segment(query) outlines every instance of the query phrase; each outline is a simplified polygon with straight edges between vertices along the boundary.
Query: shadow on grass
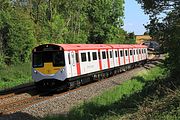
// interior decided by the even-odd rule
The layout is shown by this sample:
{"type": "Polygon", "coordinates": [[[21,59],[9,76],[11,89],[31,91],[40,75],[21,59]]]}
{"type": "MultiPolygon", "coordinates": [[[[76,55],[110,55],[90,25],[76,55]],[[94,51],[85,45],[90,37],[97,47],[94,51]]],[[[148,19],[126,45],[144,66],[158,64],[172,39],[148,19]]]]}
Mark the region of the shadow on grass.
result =
{"type": "Polygon", "coordinates": [[[0,120],[39,120],[39,118],[37,118],[27,113],[19,112],[15,112],[17,113],[14,113],[6,115],[0,115],[0,120]]]}
{"type": "Polygon", "coordinates": [[[166,61],[163,59],[158,58],[158,59],[151,60],[147,61],[147,62],[144,66],[144,68],[149,69],[153,68],[154,66],[158,66],[162,67],[162,64],[159,63],[164,63],[166,61]]]}

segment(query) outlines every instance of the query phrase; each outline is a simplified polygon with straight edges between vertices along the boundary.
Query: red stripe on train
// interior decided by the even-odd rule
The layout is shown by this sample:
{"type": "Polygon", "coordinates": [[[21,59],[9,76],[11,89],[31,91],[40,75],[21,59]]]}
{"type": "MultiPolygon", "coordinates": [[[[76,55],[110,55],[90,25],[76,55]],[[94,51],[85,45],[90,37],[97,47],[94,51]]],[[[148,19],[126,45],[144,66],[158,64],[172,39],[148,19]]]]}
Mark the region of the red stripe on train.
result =
{"type": "Polygon", "coordinates": [[[133,59],[135,59],[134,56],[134,49],[132,49],[132,52],[133,64],[135,60],[133,59]]]}
{"type": "Polygon", "coordinates": [[[79,52],[80,51],[74,51],[78,54],[77,58],[78,56],[78,62],[76,62],[77,70],[77,75],[80,75],[81,74],[80,65],[79,52]]]}
{"type": "Polygon", "coordinates": [[[124,66],[126,63],[126,57],[125,50],[123,48],[123,52],[124,58],[123,56],[124,60],[124,66]]]}
{"type": "Polygon", "coordinates": [[[106,49],[107,58],[108,68],[110,68],[110,64],[109,53],[108,49],[106,49]],[[108,51],[108,55],[107,53],[108,51]]]}
{"type": "Polygon", "coordinates": [[[130,64],[130,49],[128,49],[128,58],[130,64]]]}
{"type": "Polygon", "coordinates": [[[100,55],[100,49],[98,50],[99,62],[99,67],[101,71],[102,69],[102,60],[100,59],[102,59],[100,55]]]}
{"type": "Polygon", "coordinates": [[[118,61],[120,67],[120,56],[119,49],[117,50],[118,52],[117,51],[118,57],[118,61]]]}

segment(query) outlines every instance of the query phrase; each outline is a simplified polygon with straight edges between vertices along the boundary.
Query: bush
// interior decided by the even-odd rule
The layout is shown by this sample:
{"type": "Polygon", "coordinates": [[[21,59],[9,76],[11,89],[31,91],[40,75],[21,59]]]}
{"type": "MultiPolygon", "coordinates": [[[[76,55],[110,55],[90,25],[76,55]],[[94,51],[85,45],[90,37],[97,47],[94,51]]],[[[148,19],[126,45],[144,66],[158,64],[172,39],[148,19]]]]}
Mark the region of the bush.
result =
{"type": "Polygon", "coordinates": [[[2,24],[0,28],[0,33],[2,36],[2,50],[4,55],[9,57],[5,58],[5,62],[8,64],[16,64],[22,62],[27,62],[29,59],[31,53],[31,49],[34,47],[36,39],[35,40],[34,31],[34,24],[31,20],[29,16],[26,15],[21,13],[18,11],[13,10],[11,11],[1,11],[0,14],[0,21],[2,21],[1,24],[2,24]]]}
{"type": "Polygon", "coordinates": [[[22,63],[18,65],[5,66],[0,69],[0,89],[12,87],[22,84],[32,82],[31,73],[31,64],[29,63],[22,63]]]}
{"type": "Polygon", "coordinates": [[[4,60],[4,56],[1,52],[0,55],[0,70],[4,65],[5,67],[4,60]]]}

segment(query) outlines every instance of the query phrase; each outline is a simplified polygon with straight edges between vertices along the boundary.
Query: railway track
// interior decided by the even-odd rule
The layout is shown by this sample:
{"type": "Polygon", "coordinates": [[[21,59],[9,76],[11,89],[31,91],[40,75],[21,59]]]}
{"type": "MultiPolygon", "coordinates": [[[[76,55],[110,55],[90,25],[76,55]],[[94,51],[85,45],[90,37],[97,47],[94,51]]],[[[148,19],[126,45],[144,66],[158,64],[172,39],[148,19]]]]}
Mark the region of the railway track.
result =
{"type": "Polygon", "coordinates": [[[23,98],[25,99],[14,101],[16,102],[11,102],[6,104],[0,105],[0,115],[4,115],[16,112],[21,110],[22,109],[26,108],[37,103],[50,99],[54,97],[61,96],[67,94],[71,92],[73,92],[77,90],[81,89],[86,86],[88,85],[89,84],[85,85],[80,88],[75,89],[64,92],[62,92],[57,94],[53,91],[56,91],[56,89],[53,89],[53,90],[42,93],[37,94],[39,95],[32,96],[28,98],[23,98]]]}
{"type": "MultiPolygon", "coordinates": [[[[12,102],[10,102],[0,105],[0,113],[1,115],[13,113],[25,108],[37,103],[51,98],[54,96],[50,96],[51,94],[51,92],[55,91],[53,90],[47,92],[39,93],[38,92],[38,91],[34,90],[36,89],[33,89],[35,93],[32,93],[37,95],[29,95],[29,97],[25,97],[25,98],[22,97],[23,94],[27,94],[25,93],[23,93],[18,96],[21,96],[22,98],[17,100],[16,100],[12,102]]],[[[9,94],[3,97],[0,98],[2,99],[10,99],[15,96],[17,97],[17,94],[15,94],[11,93],[11,94],[9,94]],[[12,94],[12,96],[10,95],[12,94]]]]}
{"type": "MultiPolygon", "coordinates": [[[[36,93],[38,91],[35,91],[35,86],[31,86],[26,88],[17,89],[15,93],[3,94],[5,95],[0,96],[0,101],[2,100],[9,99],[13,97],[18,95],[21,96],[21,95],[27,93],[25,92],[30,91],[35,93],[37,94],[28,97],[13,101],[14,102],[7,102],[4,104],[0,104],[0,114],[4,115],[7,114],[13,113],[19,111],[28,107],[37,103],[50,99],[54,97],[61,96],[72,92],[77,91],[80,89],[82,89],[88,85],[89,84],[82,86],[79,88],[67,91],[68,92],[62,92],[57,94],[52,92],[54,91],[54,90],[42,93],[36,93]],[[19,93],[21,94],[16,94],[19,93]],[[54,94],[51,94],[52,93],[54,94]]],[[[159,56],[155,55],[152,59],[148,60],[148,62],[155,60],[159,58],[159,56]]],[[[95,83],[97,82],[93,83],[91,84],[97,84],[95,83]]],[[[100,80],[99,82],[101,82],[100,80]]]]}
{"type": "Polygon", "coordinates": [[[0,113],[3,114],[7,114],[15,112],[20,110],[21,109],[25,108],[31,105],[39,102],[43,100],[45,100],[49,97],[41,97],[38,95],[36,96],[35,96],[28,98],[18,101],[13,102],[8,104],[1,105],[0,108],[0,113]]]}
{"type": "Polygon", "coordinates": [[[15,95],[15,93],[12,93],[8,94],[0,96],[0,100],[3,99],[11,97],[15,95]]]}
{"type": "MultiPolygon", "coordinates": [[[[56,89],[42,93],[40,93],[37,95],[26,98],[12,102],[10,102],[6,104],[0,105],[0,115],[4,115],[9,114],[16,112],[17,112],[30,106],[43,101],[50,99],[54,97],[57,97],[62,96],[67,94],[72,93],[76,91],[79,91],[80,89],[84,89],[82,88],[89,86],[87,85],[92,85],[97,83],[95,82],[90,83],[92,84],[86,84],[78,88],[74,89],[64,92],[57,93],[53,91],[56,91],[56,89]]],[[[6,95],[9,96],[10,99],[10,94],[6,95]]],[[[104,80],[100,81],[98,82],[104,82],[102,81],[104,80]]],[[[16,95],[15,93],[14,95],[16,95]]],[[[3,99],[5,99],[4,97],[3,99]]]]}
{"type": "Polygon", "coordinates": [[[18,94],[24,93],[35,89],[35,87],[33,83],[29,83],[27,84],[21,85],[17,87],[12,88],[0,91],[0,100],[7,98],[12,97],[18,94]]]}
{"type": "Polygon", "coordinates": [[[21,87],[13,89],[3,91],[3,93],[1,90],[0,97],[0,101],[4,100],[5,99],[11,98],[15,96],[27,93],[31,93],[31,95],[34,91],[35,93],[35,88],[36,88],[33,83],[32,85],[26,86],[21,87]]]}

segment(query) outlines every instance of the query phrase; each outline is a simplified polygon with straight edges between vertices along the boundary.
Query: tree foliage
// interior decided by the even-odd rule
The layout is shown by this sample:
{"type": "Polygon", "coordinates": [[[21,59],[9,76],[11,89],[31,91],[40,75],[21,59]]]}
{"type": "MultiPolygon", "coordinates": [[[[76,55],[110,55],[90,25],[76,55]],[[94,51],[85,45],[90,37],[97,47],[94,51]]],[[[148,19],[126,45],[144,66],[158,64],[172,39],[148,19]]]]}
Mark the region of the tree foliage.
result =
{"type": "Polygon", "coordinates": [[[124,0],[61,0],[0,0],[0,63],[6,62],[8,64],[14,64],[20,62],[25,62],[29,60],[32,47],[39,44],[48,43],[125,43],[126,33],[121,27],[123,24],[122,18],[124,15],[124,7],[123,9],[124,0]]]}
{"type": "Polygon", "coordinates": [[[136,40],[134,32],[130,32],[132,33],[127,33],[126,38],[126,42],[131,44],[135,44],[136,42],[136,40]]]}
{"type": "Polygon", "coordinates": [[[8,64],[13,64],[17,62],[26,62],[28,61],[30,57],[31,49],[35,44],[34,29],[33,22],[29,20],[29,16],[26,16],[26,15],[16,11],[12,9],[12,10],[5,11],[1,11],[0,14],[1,18],[0,19],[1,23],[0,32],[1,51],[1,55],[5,57],[2,58],[6,58],[5,61],[8,64]]]}
{"type": "Polygon", "coordinates": [[[140,4],[141,2],[142,7],[146,13],[150,15],[150,20],[151,18],[150,24],[146,26],[149,30],[149,34],[155,39],[159,41],[164,49],[165,52],[168,52],[169,56],[166,63],[168,67],[171,71],[172,75],[177,76],[179,76],[180,71],[179,67],[180,69],[180,1],[178,0],[137,0],[140,4]],[[162,20],[161,17],[163,13],[164,18],[162,20]]]}
{"type": "Polygon", "coordinates": [[[89,41],[92,43],[119,43],[120,39],[120,35],[124,33],[123,32],[121,28],[120,30],[120,25],[121,27],[123,23],[121,18],[119,18],[123,16],[123,0],[95,0],[97,1],[91,0],[93,1],[89,1],[88,14],[89,21],[91,24],[90,30],[90,34],[89,41]]]}

